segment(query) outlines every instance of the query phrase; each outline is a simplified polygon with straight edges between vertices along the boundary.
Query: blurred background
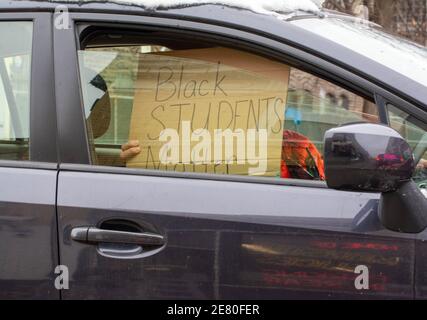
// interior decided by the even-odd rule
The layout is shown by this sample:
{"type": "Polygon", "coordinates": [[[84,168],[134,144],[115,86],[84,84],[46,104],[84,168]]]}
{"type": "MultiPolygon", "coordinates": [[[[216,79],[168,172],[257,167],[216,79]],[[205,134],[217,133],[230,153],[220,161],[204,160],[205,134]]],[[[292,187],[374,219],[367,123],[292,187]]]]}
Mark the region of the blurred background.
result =
{"type": "Polygon", "coordinates": [[[324,4],[325,8],[331,9],[358,16],[379,24],[392,33],[407,38],[424,46],[427,45],[427,0],[326,0],[324,4]]]}

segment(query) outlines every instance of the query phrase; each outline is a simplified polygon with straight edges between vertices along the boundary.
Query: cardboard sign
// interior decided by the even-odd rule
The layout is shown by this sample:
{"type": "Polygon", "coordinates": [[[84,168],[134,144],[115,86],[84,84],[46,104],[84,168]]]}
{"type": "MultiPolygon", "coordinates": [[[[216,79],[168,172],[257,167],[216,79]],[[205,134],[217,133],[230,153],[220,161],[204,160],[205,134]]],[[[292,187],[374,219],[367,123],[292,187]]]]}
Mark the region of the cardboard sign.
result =
{"type": "Polygon", "coordinates": [[[284,117],[290,71],[288,66],[245,52],[224,48],[209,48],[166,52],[154,54],[142,54],[140,58],[139,71],[136,85],[129,140],[139,140],[142,152],[127,163],[127,167],[188,172],[196,172],[253,175],[276,176],[280,174],[281,153],[284,117]],[[172,153],[179,157],[178,161],[164,162],[162,152],[172,153]],[[174,129],[180,139],[165,139],[165,129],[174,129]],[[224,134],[223,138],[233,136],[232,150],[225,140],[219,143],[220,138],[218,130],[222,130],[224,134]],[[266,141],[266,153],[261,153],[261,144],[266,141]],[[174,148],[165,150],[165,143],[174,148]]]}

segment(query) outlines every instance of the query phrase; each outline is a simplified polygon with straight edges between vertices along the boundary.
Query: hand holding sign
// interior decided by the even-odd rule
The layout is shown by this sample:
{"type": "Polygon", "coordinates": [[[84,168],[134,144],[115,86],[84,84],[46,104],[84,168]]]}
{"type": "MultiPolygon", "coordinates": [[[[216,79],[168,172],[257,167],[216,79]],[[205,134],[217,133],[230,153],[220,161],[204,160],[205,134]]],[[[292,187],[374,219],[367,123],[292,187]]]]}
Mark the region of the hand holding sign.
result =
{"type": "Polygon", "coordinates": [[[130,140],[128,143],[124,144],[121,148],[120,158],[123,160],[128,161],[134,157],[141,153],[141,151],[140,144],[138,140],[130,140]]]}

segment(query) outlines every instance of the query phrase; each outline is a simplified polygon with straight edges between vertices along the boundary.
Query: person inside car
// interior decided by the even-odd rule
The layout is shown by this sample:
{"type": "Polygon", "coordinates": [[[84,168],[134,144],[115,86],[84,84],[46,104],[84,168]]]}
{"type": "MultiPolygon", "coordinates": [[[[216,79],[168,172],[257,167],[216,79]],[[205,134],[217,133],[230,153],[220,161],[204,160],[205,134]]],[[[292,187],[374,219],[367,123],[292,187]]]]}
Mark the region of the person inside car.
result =
{"type": "MultiPolygon", "coordinates": [[[[292,130],[284,130],[282,144],[282,156],[280,170],[280,177],[286,179],[325,180],[325,173],[323,157],[314,144],[310,139],[302,134],[292,130]]],[[[108,131],[111,119],[111,106],[107,83],[101,75],[90,69],[86,69],[84,74],[90,79],[90,83],[97,93],[93,95],[99,97],[95,101],[90,109],[90,114],[88,118],[88,130],[93,141],[102,136],[108,131]]],[[[139,140],[131,140],[121,146],[120,155],[119,159],[109,156],[104,156],[97,154],[94,142],[92,145],[92,158],[97,163],[101,162],[105,165],[127,165],[125,163],[142,152],[139,140]]]]}

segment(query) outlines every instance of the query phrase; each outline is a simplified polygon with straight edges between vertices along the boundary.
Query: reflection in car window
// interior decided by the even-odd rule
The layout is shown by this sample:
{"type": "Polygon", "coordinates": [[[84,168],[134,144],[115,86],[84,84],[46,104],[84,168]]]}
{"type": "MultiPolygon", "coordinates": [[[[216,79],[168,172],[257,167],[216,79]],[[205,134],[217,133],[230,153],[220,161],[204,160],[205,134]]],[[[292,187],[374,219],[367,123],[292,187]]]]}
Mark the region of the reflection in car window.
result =
{"type": "Polygon", "coordinates": [[[31,58],[32,36],[32,22],[0,22],[0,37],[1,41],[0,46],[0,159],[5,160],[28,160],[29,156],[29,151],[30,82],[31,58]]]}
{"type": "Polygon", "coordinates": [[[315,180],[325,180],[323,156],[323,136],[327,129],[348,123],[361,121],[378,122],[377,108],[372,102],[338,86],[310,74],[272,60],[245,52],[227,48],[214,47],[177,50],[162,46],[143,45],[139,46],[116,46],[88,48],[78,52],[84,102],[93,163],[99,165],[184,172],[242,175],[315,180]]]}

